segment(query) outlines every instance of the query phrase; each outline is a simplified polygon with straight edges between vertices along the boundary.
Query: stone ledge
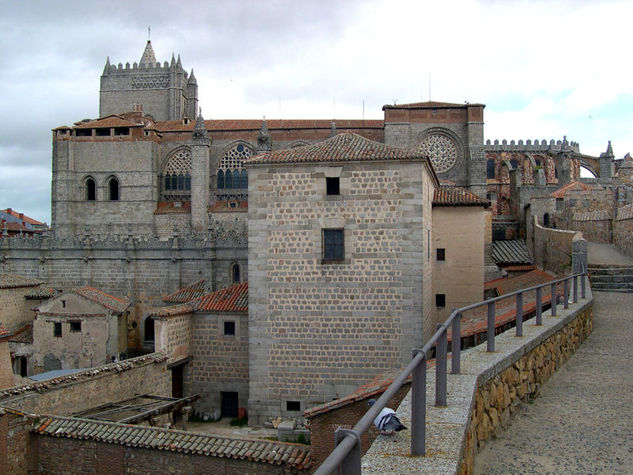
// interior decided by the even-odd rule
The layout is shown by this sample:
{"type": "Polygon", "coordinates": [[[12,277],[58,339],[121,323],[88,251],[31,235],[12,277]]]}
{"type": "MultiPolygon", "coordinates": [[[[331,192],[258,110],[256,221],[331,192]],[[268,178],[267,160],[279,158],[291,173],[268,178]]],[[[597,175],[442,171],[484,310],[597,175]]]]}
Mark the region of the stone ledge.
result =
{"type": "Polygon", "coordinates": [[[486,353],[486,343],[462,352],[461,375],[448,375],[447,386],[447,407],[439,408],[434,406],[435,384],[435,372],[433,368],[427,370],[427,392],[426,457],[410,457],[411,431],[411,393],[407,394],[397,410],[398,416],[409,429],[392,436],[379,436],[362,459],[362,469],[364,473],[431,473],[444,474],[471,473],[477,446],[491,436],[499,425],[505,424],[513,412],[518,399],[525,399],[536,393],[540,383],[551,375],[552,363],[557,367],[565,358],[549,361],[548,366],[537,367],[542,371],[540,381],[530,381],[532,374],[524,375],[520,369],[516,369],[513,376],[520,385],[510,387],[510,392],[505,382],[496,381],[509,370],[519,368],[534,368],[534,359],[540,359],[534,350],[544,347],[553,337],[569,333],[565,330],[580,322],[580,336],[577,332],[578,345],[591,329],[591,325],[580,320],[593,305],[591,289],[587,287],[587,298],[565,309],[558,305],[558,316],[552,318],[550,310],[543,313],[543,326],[536,326],[533,319],[523,323],[523,337],[515,337],[515,327],[495,337],[495,353],[486,353]],[[492,421],[485,410],[492,407],[495,415],[492,421]],[[508,404],[497,404],[501,398],[508,404]]]}

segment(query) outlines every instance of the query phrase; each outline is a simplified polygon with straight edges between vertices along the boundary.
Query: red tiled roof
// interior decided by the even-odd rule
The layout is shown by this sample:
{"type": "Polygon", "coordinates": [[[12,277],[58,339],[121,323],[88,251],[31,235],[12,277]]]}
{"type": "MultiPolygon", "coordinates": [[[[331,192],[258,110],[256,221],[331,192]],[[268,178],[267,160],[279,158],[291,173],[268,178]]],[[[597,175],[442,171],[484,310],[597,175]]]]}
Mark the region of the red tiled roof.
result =
{"type": "Polygon", "coordinates": [[[191,201],[186,201],[182,202],[178,201],[177,202],[171,201],[163,201],[157,203],[157,208],[154,212],[154,214],[178,214],[180,213],[185,214],[190,213],[191,209],[191,201]]]}
{"type": "Polygon", "coordinates": [[[507,271],[517,272],[518,271],[529,271],[534,270],[537,268],[533,265],[510,265],[503,268],[507,271]]]}
{"type": "Polygon", "coordinates": [[[6,336],[10,335],[10,333],[0,322],[0,338],[2,338],[6,336]]]}
{"type": "Polygon", "coordinates": [[[14,222],[4,222],[0,227],[0,232],[3,232],[6,228],[7,232],[14,233],[32,234],[41,232],[28,227],[24,226],[20,223],[14,222]]]}
{"type": "Polygon", "coordinates": [[[464,104],[430,101],[425,102],[402,104],[388,104],[383,106],[382,110],[389,109],[423,109],[446,108],[465,108],[471,106],[484,106],[484,104],[475,103],[471,104],[464,104]]]}
{"type": "Polygon", "coordinates": [[[10,342],[22,343],[29,344],[33,343],[33,324],[27,324],[22,327],[16,331],[9,339],[10,342]]]}
{"type": "Polygon", "coordinates": [[[91,287],[87,286],[86,287],[78,288],[72,291],[92,301],[102,305],[111,310],[118,313],[124,312],[132,303],[127,300],[123,300],[91,287]]]}
{"type": "Polygon", "coordinates": [[[6,213],[14,217],[24,221],[31,224],[38,225],[43,225],[45,224],[41,222],[27,216],[22,213],[19,213],[14,210],[10,208],[0,210],[0,212],[6,213]]]}
{"type": "Polygon", "coordinates": [[[550,194],[551,197],[558,198],[562,198],[566,196],[568,191],[590,191],[596,189],[596,187],[592,185],[583,183],[578,181],[574,181],[562,187],[556,191],[550,194]]]}
{"type": "Polygon", "coordinates": [[[247,159],[244,163],[253,164],[278,163],[334,162],[361,161],[390,160],[401,160],[416,159],[427,160],[427,156],[421,152],[396,148],[370,140],[353,133],[340,133],[326,140],[313,144],[295,148],[275,151],[247,159]]]}
{"type": "Polygon", "coordinates": [[[442,186],[434,190],[433,206],[481,206],[488,207],[490,202],[461,187],[446,186],[442,186]]]}
{"type": "Polygon", "coordinates": [[[163,297],[163,302],[174,303],[185,303],[207,294],[211,289],[207,284],[206,280],[202,279],[186,287],[180,289],[173,293],[163,297]]]}
{"type": "Polygon", "coordinates": [[[539,269],[535,269],[518,276],[510,278],[503,278],[484,283],[484,289],[487,290],[492,288],[496,289],[499,296],[522,289],[548,282],[554,279],[556,277],[549,273],[539,269]]]}
{"type": "Polygon", "coordinates": [[[248,210],[248,201],[238,201],[237,206],[233,207],[229,206],[229,201],[221,200],[219,201],[214,201],[209,208],[209,212],[244,212],[248,210]]]}
{"type": "Polygon", "coordinates": [[[141,123],[136,123],[125,119],[120,116],[116,115],[113,115],[93,120],[76,122],[74,125],[76,129],[99,128],[126,127],[139,127],[144,125],[141,123]]]}
{"type": "MultiPolygon", "coordinates": [[[[220,120],[205,120],[205,126],[208,131],[259,131],[262,124],[262,119],[222,119],[220,120]]],[[[266,120],[268,131],[294,129],[331,129],[332,124],[331,120],[292,119],[288,120],[266,120]]],[[[335,120],[337,129],[356,129],[375,128],[382,129],[384,126],[384,121],[380,120],[335,120]]],[[[190,121],[187,125],[177,119],[170,121],[162,121],[156,122],[155,128],[160,132],[177,131],[192,131],[195,125],[195,121],[190,121]]]]}
{"type": "Polygon", "coordinates": [[[243,282],[221,290],[216,291],[199,298],[195,302],[191,302],[196,311],[203,311],[210,312],[217,311],[240,312],[248,312],[248,282],[243,282]]]}
{"type": "Polygon", "coordinates": [[[149,315],[157,317],[168,317],[187,314],[194,312],[194,306],[190,303],[182,303],[176,305],[164,307],[157,308],[150,310],[149,315]]]}
{"type": "Polygon", "coordinates": [[[39,280],[29,278],[13,274],[4,273],[0,273],[0,288],[5,289],[12,288],[31,287],[35,287],[43,283],[39,280]]]}

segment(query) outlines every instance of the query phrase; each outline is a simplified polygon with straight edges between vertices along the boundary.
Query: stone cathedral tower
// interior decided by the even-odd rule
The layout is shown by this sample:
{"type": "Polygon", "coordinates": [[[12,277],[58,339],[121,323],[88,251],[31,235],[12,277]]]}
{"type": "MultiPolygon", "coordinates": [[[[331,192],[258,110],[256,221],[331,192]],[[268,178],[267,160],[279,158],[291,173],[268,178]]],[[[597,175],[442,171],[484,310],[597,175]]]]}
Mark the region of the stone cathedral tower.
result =
{"type": "Polygon", "coordinates": [[[180,56],[176,60],[173,55],[169,64],[166,60],[162,66],[156,59],[150,40],[148,40],[146,46],[139,63],[111,65],[108,57],[101,77],[100,96],[100,117],[136,110],[141,110],[157,121],[172,120],[180,120],[184,118],[195,119],[197,115],[198,101],[198,86],[193,71],[189,74],[182,67],[180,56]]]}

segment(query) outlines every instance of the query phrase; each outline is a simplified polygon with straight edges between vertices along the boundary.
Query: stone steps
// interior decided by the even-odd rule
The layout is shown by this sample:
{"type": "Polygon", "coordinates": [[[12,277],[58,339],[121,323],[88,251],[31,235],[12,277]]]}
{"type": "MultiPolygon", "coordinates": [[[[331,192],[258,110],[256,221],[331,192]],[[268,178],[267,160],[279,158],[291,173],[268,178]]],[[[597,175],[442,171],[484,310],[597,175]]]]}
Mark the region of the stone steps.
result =
{"type": "Polygon", "coordinates": [[[630,292],[633,293],[633,267],[626,265],[593,265],[588,268],[592,289],[598,291],[630,292]]]}

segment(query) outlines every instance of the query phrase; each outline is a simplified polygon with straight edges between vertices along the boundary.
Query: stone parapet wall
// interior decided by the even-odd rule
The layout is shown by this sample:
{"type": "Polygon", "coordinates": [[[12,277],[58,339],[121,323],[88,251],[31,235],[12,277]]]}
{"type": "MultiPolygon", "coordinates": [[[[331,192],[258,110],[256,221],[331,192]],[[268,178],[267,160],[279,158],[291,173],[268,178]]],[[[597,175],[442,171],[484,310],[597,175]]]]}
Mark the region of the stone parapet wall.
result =
{"type": "Polygon", "coordinates": [[[535,264],[541,268],[555,273],[562,274],[571,269],[572,261],[572,242],[578,231],[559,230],[557,229],[546,228],[538,224],[536,217],[533,217],[533,234],[531,242],[528,238],[528,246],[535,264]]]}
{"type": "Polygon", "coordinates": [[[618,208],[616,217],[613,223],[613,244],[624,253],[630,256],[633,256],[633,239],[630,238],[633,236],[633,204],[618,208]]]}

